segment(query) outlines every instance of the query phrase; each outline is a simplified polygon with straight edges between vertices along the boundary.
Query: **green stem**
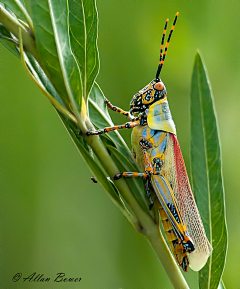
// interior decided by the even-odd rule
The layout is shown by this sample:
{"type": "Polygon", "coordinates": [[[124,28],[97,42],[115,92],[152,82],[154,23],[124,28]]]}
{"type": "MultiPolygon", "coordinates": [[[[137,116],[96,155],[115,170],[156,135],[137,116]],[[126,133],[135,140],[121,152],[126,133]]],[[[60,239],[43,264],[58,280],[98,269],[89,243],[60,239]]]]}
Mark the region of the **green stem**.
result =
{"type": "Polygon", "coordinates": [[[36,60],[40,63],[40,59],[37,50],[36,44],[34,39],[23,25],[15,18],[5,9],[1,6],[0,7],[0,23],[2,23],[6,29],[7,29],[19,39],[19,27],[21,30],[22,36],[24,49],[33,55],[36,60]]]}
{"type": "Polygon", "coordinates": [[[188,285],[181,272],[179,267],[176,263],[164,239],[159,229],[156,225],[154,229],[149,237],[147,237],[148,240],[152,246],[158,258],[162,264],[169,278],[175,289],[189,289],[188,285]]]}

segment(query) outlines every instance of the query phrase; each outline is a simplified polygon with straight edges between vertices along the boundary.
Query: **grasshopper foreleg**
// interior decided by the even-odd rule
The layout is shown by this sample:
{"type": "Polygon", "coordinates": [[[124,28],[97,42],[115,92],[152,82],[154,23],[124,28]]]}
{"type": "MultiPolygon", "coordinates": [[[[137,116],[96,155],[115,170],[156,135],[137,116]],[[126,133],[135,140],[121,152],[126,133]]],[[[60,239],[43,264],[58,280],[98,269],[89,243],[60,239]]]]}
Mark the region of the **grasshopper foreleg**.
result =
{"type": "Polygon", "coordinates": [[[106,127],[106,128],[94,131],[88,131],[86,134],[87,136],[92,135],[99,135],[101,134],[110,132],[115,130],[124,129],[126,128],[129,129],[140,125],[140,121],[138,120],[136,121],[128,122],[123,125],[116,126],[110,127],[106,127]]]}
{"type": "Polygon", "coordinates": [[[124,115],[125,116],[131,120],[134,120],[135,118],[134,116],[130,114],[130,112],[122,110],[122,109],[111,104],[111,102],[106,98],[105,97],[105,102],[108,108],[114,111],[124,115]]]}

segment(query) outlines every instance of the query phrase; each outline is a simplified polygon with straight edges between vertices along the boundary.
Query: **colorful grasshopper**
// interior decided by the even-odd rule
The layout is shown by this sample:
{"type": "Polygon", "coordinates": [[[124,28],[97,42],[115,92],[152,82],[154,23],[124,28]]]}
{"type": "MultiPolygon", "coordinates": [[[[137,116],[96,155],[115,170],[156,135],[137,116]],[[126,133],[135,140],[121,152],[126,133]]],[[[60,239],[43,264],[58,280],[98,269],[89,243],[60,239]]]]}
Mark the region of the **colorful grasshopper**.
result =
{"type": "Polygon", "coordinates": [[[177,262],[187,273],[188,266],[198,272],[205,264],[212,250],[212,248],[206,236],[205,232],[191,189],[179,144],[176,135],[176,129],[168,105],[166,88],[159,76],[163,66],[169,43],[179,13],[177,13],[172,27],[163,54],[163,46],[168,22],[167,18],[165,25],[161,43],[160,55],[160,59],[155,79],[153,80],[136,94],[134,96],[130,104],[130,111],[128,112],[114,106],[107,100],[105,100],[108,107],[113,110],[128,117],[131,121],[119,126],[109,127],[95,131],[89,131],[87,135],[97,135],[124,128],[133,128],[132,137],[133,152],[136,160],[144,172],[140,173],[136,172],[123,172],[114,176],[115,181],[121,177],[144,177],[147,195],[151,198],[150,191],[150,185],[157,197],[158,202],[158,206],[166,235],[177,262]]]}

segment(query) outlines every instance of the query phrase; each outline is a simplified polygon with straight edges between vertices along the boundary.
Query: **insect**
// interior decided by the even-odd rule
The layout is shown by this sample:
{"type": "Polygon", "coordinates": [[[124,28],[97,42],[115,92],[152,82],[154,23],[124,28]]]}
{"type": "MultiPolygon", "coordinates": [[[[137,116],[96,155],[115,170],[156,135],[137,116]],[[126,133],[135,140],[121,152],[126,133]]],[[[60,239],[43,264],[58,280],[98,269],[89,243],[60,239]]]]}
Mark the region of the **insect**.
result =
{"type": "MultiPolygon", "coordinates": [[[[127,128],[133,128],[132,135],[132,144],[134,157],[140,166],[143,172],[123,172],[114,176],[115,180],[124,177],[144,177],[147,196],[151,198],[150,187],[156,196],[158,207],[163,224],[164,229],[172,251],[178,264],[179,264],[186,273],[189,265],[194,271],[199,271],[205,264],[212,251],[212,248],[206,236],[200,215],[193,196],[181,151],[176,135],[176,130],[174,122],[172,118],[167,99],[167,91],[165,85],[159,77],[163,66],[171,37],[178,17],[177,12],[163,53],[164,41],[167,27],[169,19],[167,19],[165,24],[161,43],[159,63],[155,78],[141,90],[133,96],[130,106],[130,110],[126,111],[114,106],[106,99],[105,102],[110,109],[124,115],[131,120],[123,125],[104,128],[96,131],[89,131],[87,135],[97,135],[115,130],[127,128]]],[[[154,204],[151,202],[150,207],[154,204]]]]}

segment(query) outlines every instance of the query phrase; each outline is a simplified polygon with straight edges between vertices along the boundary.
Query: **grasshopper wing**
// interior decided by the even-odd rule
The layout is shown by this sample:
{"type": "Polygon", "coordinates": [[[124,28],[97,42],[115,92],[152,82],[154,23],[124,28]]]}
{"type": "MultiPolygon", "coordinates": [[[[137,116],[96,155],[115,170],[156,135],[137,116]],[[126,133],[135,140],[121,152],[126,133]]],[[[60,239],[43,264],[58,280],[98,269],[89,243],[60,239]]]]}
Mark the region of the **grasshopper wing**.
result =
{"type": "Polygon", "coordinates": [[[195,271],[199,271],[206,263],[208,258],[211,254],[212,250],[212,247],[207,238],[201,218],[197,207],[194,198],[189,181],[187,173],[181,151],[178,141],[175,135],[169,133],[165,154],[165,162],[164,166],[165,175],[171,186],[179,208],[184,224],[185,224],[190,237],[192,238],[194,244],[195,250],[188,255],[189,263],[190,268],[195,271]]]}

